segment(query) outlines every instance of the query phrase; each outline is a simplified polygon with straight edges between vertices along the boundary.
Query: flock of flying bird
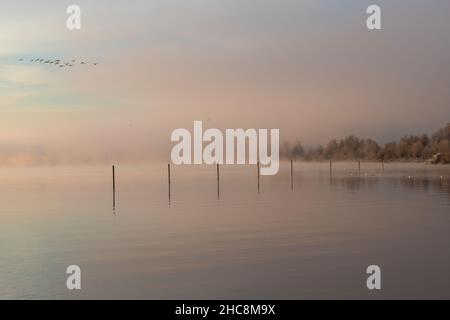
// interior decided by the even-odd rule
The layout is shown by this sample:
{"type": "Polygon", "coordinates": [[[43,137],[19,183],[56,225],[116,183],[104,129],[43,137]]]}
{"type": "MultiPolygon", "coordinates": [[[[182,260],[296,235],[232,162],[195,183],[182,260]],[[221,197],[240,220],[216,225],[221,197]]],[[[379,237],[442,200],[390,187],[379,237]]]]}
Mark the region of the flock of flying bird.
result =
{"type": "MultiPolygon", "coordinates": [[[[52,60],[48,60],[40,58],[35,58],[37,59],[31,59],[30,62],[37,62],[47,64],[51,64],[60,68],[68,67],[72,67],[76,65],[88,65],[90,64],[95,66],[98,65],[98,62],[93,63],[89,63],[84,61],[77,61],[77,59],[74,59],[68,62],[64,62],[59,59],[52,60]]],[[[18,60],[22,62],[25,60],[21,58],[21,59],[18,60]]]]}

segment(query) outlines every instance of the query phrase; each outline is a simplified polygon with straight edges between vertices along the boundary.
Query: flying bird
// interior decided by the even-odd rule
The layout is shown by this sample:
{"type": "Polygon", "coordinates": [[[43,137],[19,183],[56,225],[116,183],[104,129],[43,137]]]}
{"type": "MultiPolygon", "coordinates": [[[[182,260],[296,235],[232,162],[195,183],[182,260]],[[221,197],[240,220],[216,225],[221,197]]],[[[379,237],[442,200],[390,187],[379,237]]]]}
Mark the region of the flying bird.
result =
{"type": "MultiPolygon", "coordinates": [[[[61,61],[61,59],[54,59],[56,60],[37,58],[33,58],[29,60],[31,61],[29,62],[36,62],[48,64],[52,64],[53,65],[61,68],[66,67],[73,67],[78,63],[76,59],[72,59],[67,62],[61,61]]],[[[80,65],[91,65],[96,66],[100,63],[96,62],[91,63],[87,61],[82,61],[78,60],[80,65]]],[[[25,58],[19,58],[19,61],[23,62],[25,58]]]]}

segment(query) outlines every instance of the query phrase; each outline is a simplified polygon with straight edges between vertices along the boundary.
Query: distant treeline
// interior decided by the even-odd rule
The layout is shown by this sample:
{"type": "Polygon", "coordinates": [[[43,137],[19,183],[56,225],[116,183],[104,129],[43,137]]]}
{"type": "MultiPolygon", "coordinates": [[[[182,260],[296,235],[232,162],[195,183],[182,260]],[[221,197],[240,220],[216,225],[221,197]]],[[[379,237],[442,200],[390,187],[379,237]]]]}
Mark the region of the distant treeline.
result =
{"type": "Polygon", "coordinates": [[[429,160],[434,163],[450,163],[450,123],[445,127],[438,130],[430,137],[425,134],[417,136],[410,135],[404,137],[397,142],[390,142],[382,146],[372,139],[362,139],[352,135],[340,140],[334,139],[329,142],[325,147],[321,146],[305,149],[299,141],[292,146],[286,143],[281,147],[281,155],[287,158],[293,159],[312,160],[326,160],[330,159],[337,160],[378,160],[391,161],[395,160],[406,161],[422,161],[429,160]]]}

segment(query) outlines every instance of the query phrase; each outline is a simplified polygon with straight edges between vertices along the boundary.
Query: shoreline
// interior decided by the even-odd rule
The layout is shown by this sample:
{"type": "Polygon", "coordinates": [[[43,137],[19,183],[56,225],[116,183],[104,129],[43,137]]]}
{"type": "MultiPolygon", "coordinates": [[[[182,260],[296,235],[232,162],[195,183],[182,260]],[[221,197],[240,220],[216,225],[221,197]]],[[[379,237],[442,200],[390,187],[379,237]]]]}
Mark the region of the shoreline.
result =
{"type": "MultiPolygon", "coordinates": [[[[50,169],[60,170],[66,168],[77,168],[81,169],[86,168],[97,168],[101,170],[110,170],[112,165],[108,163],[87,163],[83,164],[71,163],[62,163],[58,164],[28,164],[6,165],[0,166],[0,172],[4,173],[10,171],[29,169],[35,169],[52,170],[50,169]]],[[[450,167],[450,163],[431,163],[427,161],[419,160],[399,160],[385,161],[383,162],[379,160],[360,160],[361,164],[381,164],[412,165],[410,164],[437,166],[450,167]]],[[[148,161],[150,162],[129,163],[125,162],[121,163],[114,163],[115,166],[129,169],[134,167],[135,169],[152,167],[157,168],[167,168],[168,162],[160,161],[148,161]]],[[[293,159],[293,163],[302,164],[328,164],[330,160],[313,160],[293,159]]],[[[216,164],[211,165],[205,164],[182,164],[180,165],[172,165],[175,167],[185,168],[204,167],[212,167],[216,164]]],[[[357,164],[359,160],[332,160],[332,164],[357,164]]],[[[221,164],[221,166],[229,167],[230,166],[242,167],[247,166],[258,166],[255,164],[221,164]]],[[[292,160],[290,159],[280,159],[280,164],[287,165],[292,160]]]]}

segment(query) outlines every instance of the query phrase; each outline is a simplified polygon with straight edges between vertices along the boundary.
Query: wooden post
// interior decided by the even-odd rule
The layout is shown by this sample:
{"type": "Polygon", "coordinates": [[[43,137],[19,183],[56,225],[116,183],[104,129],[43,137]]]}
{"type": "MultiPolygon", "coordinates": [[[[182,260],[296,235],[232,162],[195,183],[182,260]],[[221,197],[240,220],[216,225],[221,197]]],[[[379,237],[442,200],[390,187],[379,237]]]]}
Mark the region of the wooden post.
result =
{"type": "Polygon", "coordinates": [[[112,182],[113,186],[112,184],[113,192],[113,208],[115,208],[115,167],[116,166],[112,165],[112,182]]]}
{"type": "Polygon", "coordinates": [[[293,192],[293,161],[291,158],[290,165],[291,172],[290,172],[291,174],[291,189],[293,192]]]}
{"type": "Polygon", "coordinates": [[[171,200],[171,178],[170,163],[168,163],[168,193],[169,203],[171,200]]]}
{"type": "Polygon", "coordinates": [[[216,164],[217,168],[217,196],[219,200],[220,198],[220,178],[219,167],[219,163],[216,164]]]}
{"type": "Polygon", "coordinates": [[[258,193],[260,193],[260,163],[258,160],[257,165],[257,183],[258,193]]]}
{"type": "Polygon", "coordinates": [[[361,162],[362,161],[358,160],[358,174],[362,173],[361,172],[361,162]]]}
{"type": "Polygon", "coordinates": [[[330,157],[329,164],[330,178],[332,175],[332,160],[330,157]]]}

